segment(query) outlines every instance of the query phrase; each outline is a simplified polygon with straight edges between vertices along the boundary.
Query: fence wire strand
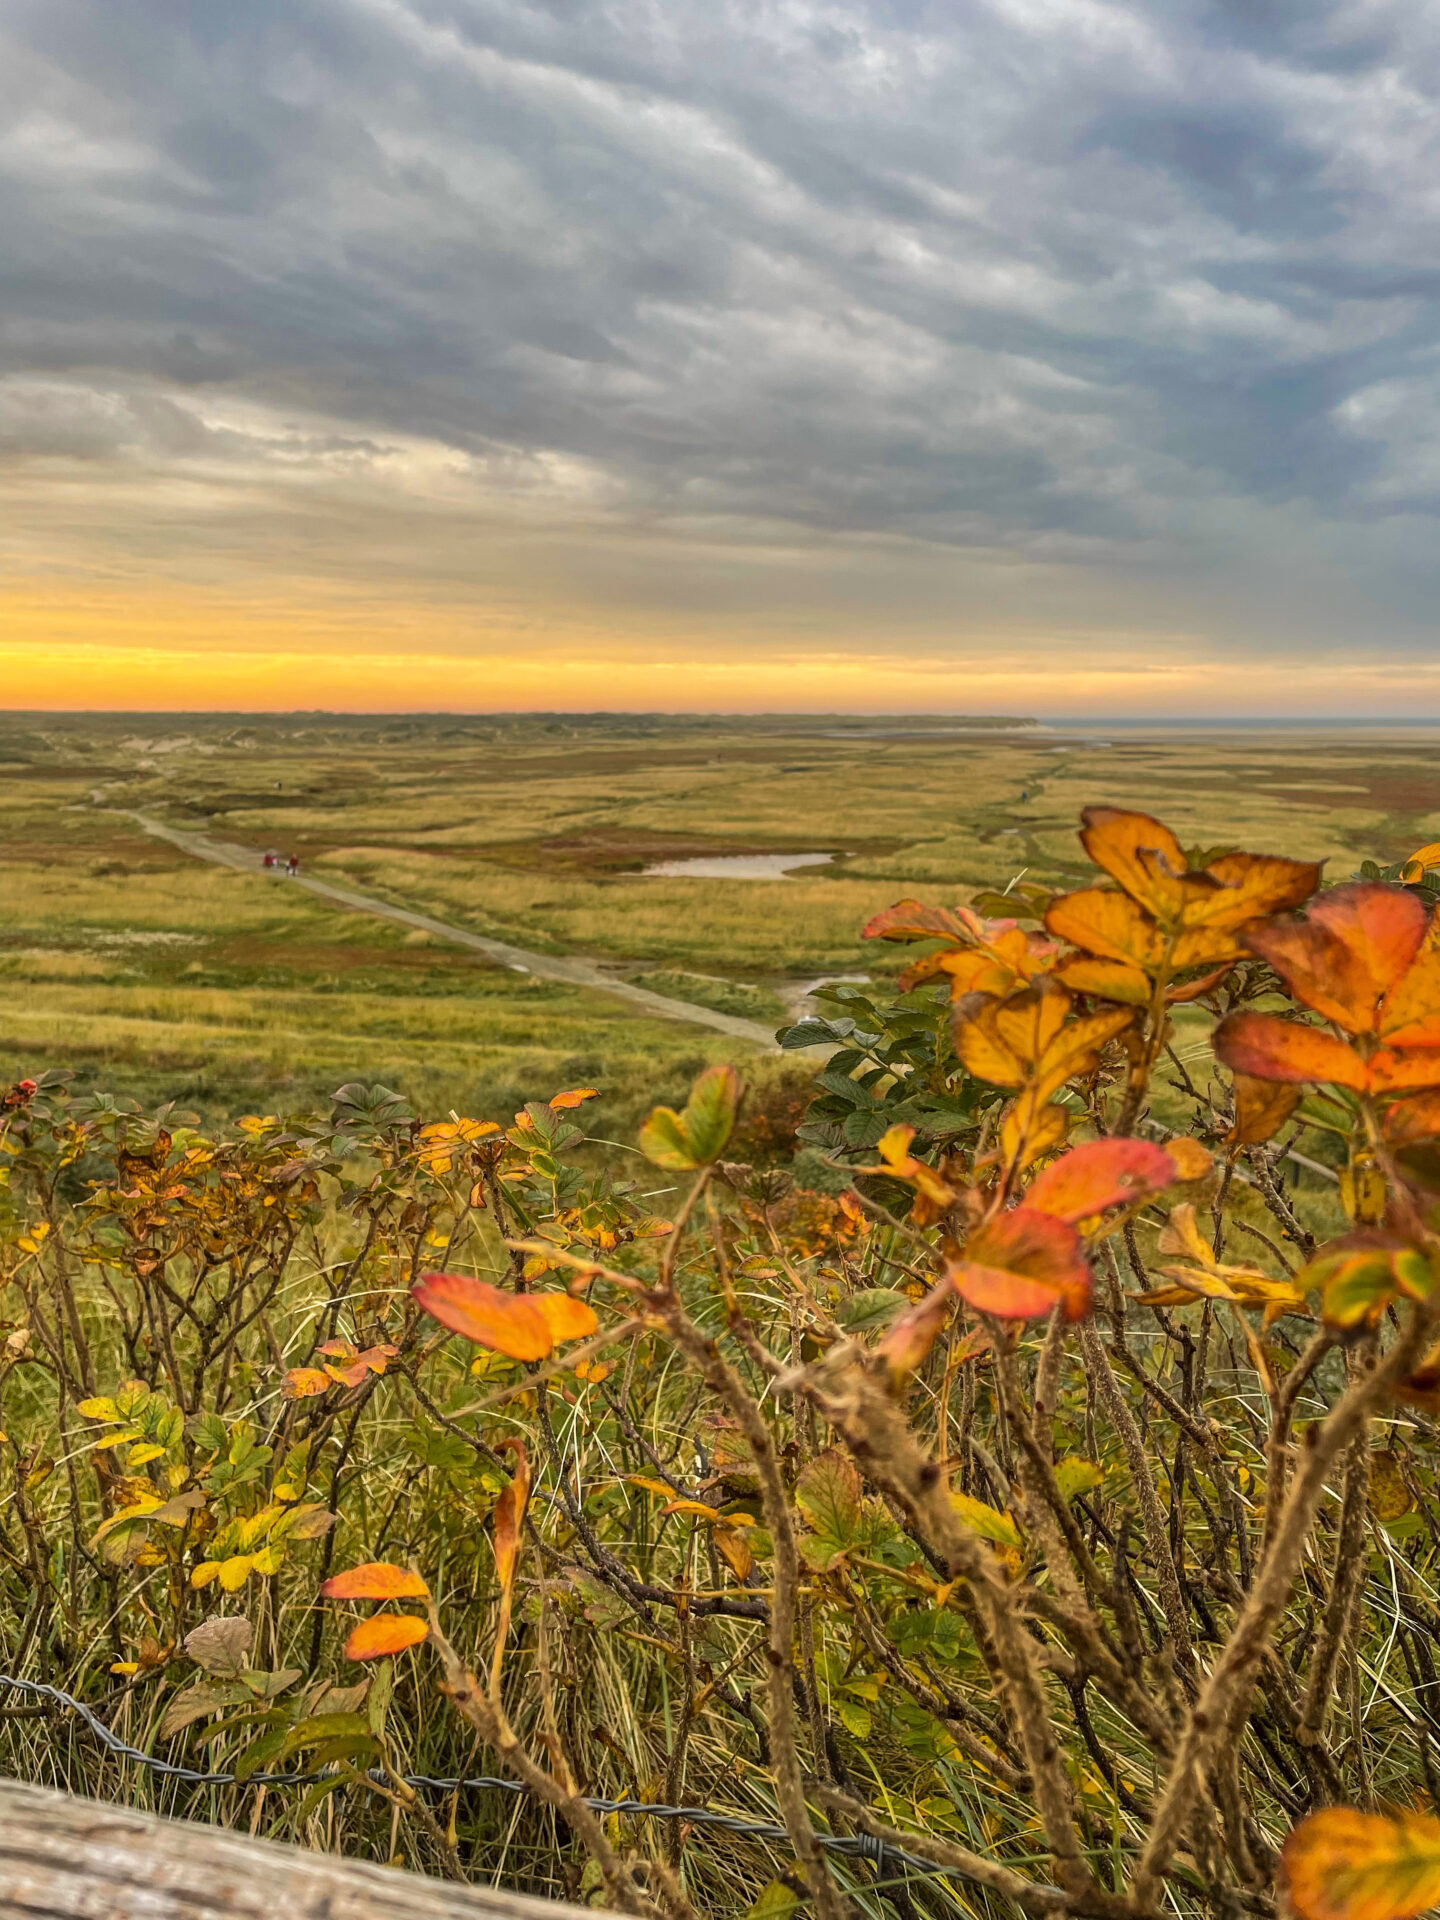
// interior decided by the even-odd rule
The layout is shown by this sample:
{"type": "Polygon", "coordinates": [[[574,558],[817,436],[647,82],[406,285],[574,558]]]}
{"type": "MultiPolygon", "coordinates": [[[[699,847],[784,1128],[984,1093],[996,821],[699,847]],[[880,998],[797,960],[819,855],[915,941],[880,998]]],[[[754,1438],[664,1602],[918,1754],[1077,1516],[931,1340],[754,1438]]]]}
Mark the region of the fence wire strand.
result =
{"type": "MultiPolygon", "coordinates": [[[[137,1764],[153,1774],[192,1786],[296,1786],[335,1776],[334,1772],[256,1771],[239,1779],[234,1772],[199,1770],[149,1754],[125,1742],[84,1702],[50,1684],[0,1674],[0,1688],[17,1691],[53,1703],[78,1717],[113,1757],[137,1764]]],[[[616,1799],[585,1796],[584,1804],[598,1813],[681,1821],[751,1838],[788,1842],[787,1830],[780,1823],[749,1820],[702,1807],[674,1806],[637,1799],[616,1799]]],[[[959,1869],[923,1858],[875,1836],[816,1833],[817,1843],[832,1852],[866,1860],[882,1869],[897,1868],[922,1875],[965,1877],[959,1869]]],[[[401,1776],[408,1786],[445,1792],[491,1791],[524,1796],[532,1791],[522,1782],[499,1776],[442,1777],[409,1773],[401,1776]]],[[[356,1778],[385,1784],[389,1776],[374,1768],[356,1778]]],[[[1037,1893],[1051,1890],[1036,1882],[1037,1893]]]]}

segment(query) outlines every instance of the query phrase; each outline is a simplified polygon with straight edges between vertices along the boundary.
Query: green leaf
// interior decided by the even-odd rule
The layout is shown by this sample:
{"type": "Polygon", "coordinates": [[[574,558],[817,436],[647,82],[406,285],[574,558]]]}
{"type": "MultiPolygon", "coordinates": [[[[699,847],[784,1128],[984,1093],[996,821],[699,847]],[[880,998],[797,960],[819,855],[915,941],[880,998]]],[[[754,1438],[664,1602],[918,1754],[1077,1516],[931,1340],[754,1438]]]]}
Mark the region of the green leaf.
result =
{"type": "Polygon", "coordinates": [[[844,1300],[835,1312],[836,1322],[847,1332],[852,1334],[876,1330],[887,1326],[907,1304],[906,1297],[895,1289],[878,1287],[863,1290],[844,1300]]]}
{"type": "Polygon", "coordinates": [[[1062,1495],[1067,1501],[1073,1500],[1076,1496],[1090,1491],[1101,1483],[1105,1477],[1104,1469],[1095,1463],[1078,1457],[1061,1460],[1055,1467],[1056,1480],[1062,1495]]]}
{"type": "Polygon", "coordinates": [[[868,1737],[872,1729],[873,1717],[869,1709],[857,1702],[842,1700],[836,1704],[836,1712],[843,1725],[854,1736],[862,1739],[868,1737]]]}
{"type": "Polygon", "coordinates": [[[668,1170],[693,1170],[697,1164],[692,1154],[680,1115],[668,1107],[656,1107],[642,1127],[639,1136],[640,1148],[654,1164],[668,1170]]]}
{"type": "Polygon", "coordinates": [[[371,1738],[369,1723],[365,1715],[354,1713],[331,1713],[317,1715],[301,1721],[288,1731],[284,1744],[283,1759],[288,1760],[308,1747],[318,1747],[338,1739],[371,1738]]]}
{"type": "Polygon", "coordinates": [[[744,1920],[789,1920],[800,1903],[800,1896],[789,1886],[781,1880],[772,1880],[762,1891],[746,1915],[744,1920]]]}
{"type": "Polygon", "coordinates": [[[813,1532],[799,1541],[802,1556],[813,1570],[823,1572],[835,1567],[851,1548],[862,1543],[862,1509],[859,1476],[853,1464],[839,1452],[830,1448],[808,1463],[800,1475],[795,1488],[797,1504],[813,1532]]]}
{"type": "Polygon", "coordinates": [[[687,1143],[695,1164],[706,1165],[714,1161],[723,1150],[733,1129],[740,1093],[740,1085],[737,1071],[731,1066],[715,1066],[702,1073],[694,1084],[681,1120],[687,1143]]]}

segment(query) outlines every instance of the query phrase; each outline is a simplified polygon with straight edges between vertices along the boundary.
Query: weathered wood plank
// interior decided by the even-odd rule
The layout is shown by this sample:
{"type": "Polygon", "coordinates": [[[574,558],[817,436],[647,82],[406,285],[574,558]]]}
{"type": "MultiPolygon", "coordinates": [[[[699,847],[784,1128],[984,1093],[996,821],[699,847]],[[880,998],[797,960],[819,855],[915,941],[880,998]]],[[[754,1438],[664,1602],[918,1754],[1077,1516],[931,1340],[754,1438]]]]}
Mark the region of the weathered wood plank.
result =
{"type": "Polygon", "coordinates": [[[579,1907],[488,1888],[464,1888],[366,1863],[315,1853],[195,1822],[176,1821],[10,1781],[0,1781],[0,1920],[384,1920],[583,1920],[594,1920],[579,1907]]]}

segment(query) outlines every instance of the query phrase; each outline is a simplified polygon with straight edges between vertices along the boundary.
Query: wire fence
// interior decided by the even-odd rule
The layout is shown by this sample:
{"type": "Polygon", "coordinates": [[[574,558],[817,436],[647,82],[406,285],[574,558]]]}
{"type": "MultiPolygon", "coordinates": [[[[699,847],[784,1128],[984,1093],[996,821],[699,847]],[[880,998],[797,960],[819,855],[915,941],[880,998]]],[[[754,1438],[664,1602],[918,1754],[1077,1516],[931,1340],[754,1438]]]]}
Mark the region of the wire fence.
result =
{"type": "MultiPolygon", "coordinates": [[[[112,1756],[138,1765],[158,1776],[195,1786],[299,1786],[334,1776],[334,1771],[254,1771],[241,1779],[232,1771],[196,1769],[146,1753],[123,1740],[84,1702],[50,1684],[0,1674],[0,1689],[13,1690],[49,1702],[76,1715],[112,1756]]],[[[584,1804],[597,1813],[680,1821],[755,1839],[788,1842],[787,1830],[780,1823],[750,1820],[703,1807],[668,1805],[645,1800],[586,1797],[584,1804]]],[[[966,1877],[957,1868],[931,1861],[873,1835],[838,1835],[821,1832],[815,1836],[820,1846],[834,1853],[866,1860],[886,1873],[897,1871],[934,1876],[966,1877]]],[[[451,1792],[490,1791],[523,1796],[532,1791],[521,1781],[495,1776],[442,1777],[416,1774],[399,1776],[412,1788],[451,1792]]],[[[385,1783],[389,1777],[377,1769],[356,1777],[385,1783]]],[[[1036,1892],[1049,1891],[1037,1882],[1036,1892]]]]}

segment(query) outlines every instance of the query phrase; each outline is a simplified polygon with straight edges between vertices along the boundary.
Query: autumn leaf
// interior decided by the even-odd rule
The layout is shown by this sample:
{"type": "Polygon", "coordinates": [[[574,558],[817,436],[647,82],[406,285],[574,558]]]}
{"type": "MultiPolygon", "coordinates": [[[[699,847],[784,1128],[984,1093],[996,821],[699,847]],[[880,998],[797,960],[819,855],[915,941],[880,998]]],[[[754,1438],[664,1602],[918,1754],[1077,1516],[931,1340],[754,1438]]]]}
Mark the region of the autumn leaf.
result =
{"type": "Polygon", "coordinates": [[[931,1289],[920,1301],[907,1308],[896,1317],[876,1350],[887,1366],[893,1379],[898,1380],[923,1362],[950,1318],[955,1306],[951,1285],[948,1279],[931,1289]]]}
{"type": "Polygon", "coordinates": [[[1411,884],[1422,881],[1426,872],[1440,865],[1440,843],[1428,843],[1410,856],[1404,864],[1402,871],[1402,881],[1411,884]]]}
{"type": "Polygon", "coordinates": [[[1025,1205],[1072,1224],[1115,1206],[1132,1203],[1176,1183],[1177,1170],[1170,1154],[1153,1143],[1138,1139],[1113,1137],[1079,1144],[1040,1173],[1026,1193],[1025,1205]]]}
{"type": "Polygon", "coordinates": [[[561,1092],[551,1096],[548,1104],[553,1111],[564,1111],[574,1109],[591,1099],[598,1097],[600,1091],[595,1088],[582,1088],[561,1092]]]}
{"type": "Polygon", "coordinates": [[[363,1564],[333,1576],[322,1585],[320,1592],[325,1598],[354,1600],[359,1599],[379,1600],[410,1597],[428,1597],[429,1589],[424,1580],[415,1572],[382,1561],[363,1564]]]}
{"type": "Polygon", "coordinates": [[[940,938],[962,941],[973,939],[981,924],[977,917],[962,908],[958,913],[927,906],[916,900],[905,899],[874,916],[862,929],[862,937],[904,942],[940,938]]]}
{"type": "Polygon", "coordinates": [[[1400,1235],[1377,1228],[1364,1228],[1328,1243],[1295,1277],[1295,1287],[1320,1291],[1325,1325],[1341,1332],[1377,1325],[1386,1308],[1402,1296],[1419,1301],[1428,1298],[1436,1278],[1425,1254],[1400,1235]]]}
{"type": "Polygon", "coordinates": [[[724,1149],[735,1120],[740,1091],[738,1075],[732,1066],[715,1066],[702,1073],[695,1082],[683,1113],[663,1106],[654,1109],[639,1134],[641,1148],[654,1164],[670,1170],[693,1170],[712,1163],[724,1149]]]}
{"type": "Polygon", "coordinates": [[[931,1217],[937,1217],[954,1204],[958,1196],[938,1172],[926,1163],[913,1157],[908,1150],[917,1130],[909,1124],[901,1123],[890,1127],[877,1143],[881,1165],[857,1168],[857,1172],[883,1174],[912,1184],[928,1205],[931,1217]]]}
{"type": "Polygon", "coordinates": [[[1166,943],[1154,919],[1130,895],[1104,888],[1089,888],[1070,893],[1054,901],[1046,914],[1046,930],[1091,954],[1119,963],[1144,975],[1158,971],[1164,962],[1166,943]]]}
{"type": "Polygon", "coordinates": [[[347,1638],[344,1648],[345,1658],[356,1662],[372,1660],[394,1654],[423,1641],[429,1635],[426,1620],[409,1614],[380,1613],[357,1625],[347,1638]]]}
{"type": "Polygon", "coordinates": [[[1293,1829],[1282,1847],[1279,1870],[1291,1905],[1300,1920],[1409,1920],[1440,1902],[1440,1818],[1411,1810],[1375,1813],[1334,1806],[1309,1816],[1293,1829]]]}
{"type": "Polygon", "coordinates": [[[946,1267],[951,1286],[973,1307],[1001,1318],[1025,1319],[1046,1316],[1060,1303],[1068,1320],[1083,1319],[1090,1309],[1091,1277],[1079,1235],[1069,1223],[1025,1204],[1000,1215],[972,1235],[960,1260],[946,1267]]]}
{"type": "Polygon", "coordinates": [[[1148,815],[1105,807],[1088,807],[1082,814],[1081,840],[1091,858],[1164,929],[1178,933],[1184,928],[1193,942],[1189,948],[1177,941],[1169,962],[1175,970],[1205,962],[1207,941],[1233,932],[1253,920],[1299,904],[1315,892],[1321,869],[1312,863],[1241,853],[1220,854],[1203,870],[1191,871],[1187,857],[1172,832],[1148,815]]]}
{"type": "Polygon", "coordinates": [[[518,1439],[508,1439],[498,1443],[502,1449],[514,1452],[517,1464],[514,1475],[502,1491],[495,1505],[493,1550],[497,1578],[500,1586],[500,1599],[490,1680],[491,1698],[498,1697],[504,1652],[507,1642],[513,1604],[514,1584],[522,1540],[522,1532],[530,1485],[528,1457],[523,1442],[518,1439]]]}
{"type": "Polygon", "coordinates": [[[517,1360],[534,1361],[548,1357],[554,1345],[550,1325],[531,1296],[510,1293],[473,1277],[441,1272],[424,1273],[411,1289],[415,1303],[440,1323],[477,1344],[517,1360]]]}
{"type": "Polygon", "coordinates": [[[1173,833],[1149,815],[1093,805],[1082,810],[1081,842],[1092,861],[1118,882],[1124,892],[1158,919],[1177,918],[1185,900],[1180,879],[1188,870],[1188,859],[1173,833]]]}
{"type": "Polygon", "coordinates": [[[557,1343],[591,1335],[598,1330],[599,1322],[594,1310],[585,1302],[565,1292],[554,1291],[528,1296],[544,1320],[553,1342],[557,1343]]]}
{"type": "MultiPolygon", "coordinates": [[[[1295,998],[1353,1035],[1382,1032],[1381,1001],[1409,970],[1424,942],[1428,918],[1420,899],[1405,890],[1375,881],[1331,889],[1312,903],[1305,918],[1275,919],[1249,930],[1248,943],[1280,975],[1295,998]]],[[[1394,1025],[1405,1026],[1411,1016],[1407,1013],[1394,1025]]]]}
{"type": "Polygon", "coordinates": [[[1233,1147],[1260,1144],[1271,1140],[1292,1114],[1301,1096],[1296,1083],[1276,1082],[1237,1073],[1235,1077],[1235,1119],[1226,1136],[1226,1143],[1233,1147]]]}
{"type": "Polygon", "coordinates": [[[745,1530],[720,1524],[712,1529],[710,1536],[716,1548],[738,1580],[743,1584],[753,1569],[755,1557],[753,1550],[745,1537],[745,1530]]]}
{"type": "Polygon", "coordinates": [[[1229,1014],[1214,1031],[1211,1044],[1218,1059],[1235,1072],[1256,1079],[1302,1084],[1327,1083],[1365,1091],[1371,1081],[1365,1060],[1345,1042],[1324,1031],[1265,1013],[1242,1011],[1229,1014]]]}
{"type": "Polygon", "coordinates": [[[1071,1078],[1090,1072],[1099,1064],[1099,1049],[1133,1022],[1133,1010],[1120,1008],[1069,1019],[1074,1004],[1068,992],[1047,983],[1028,988],[1004,1001],[986,1000],[976,1009],[961,1001],[957,1007],[954,1034],[956,1052],[974,1077],[1005,1087],[1030,1087],[1041,1102],[1071,1078]]]}
{"type": "Polygon", "coordinates": [[[287,1400],[295,1400],[326,1393],[333,1383],[328,1370],[312,1368],[296,1367],[286,1373],[281,1389],[282,1397],[287,1400]]]}

